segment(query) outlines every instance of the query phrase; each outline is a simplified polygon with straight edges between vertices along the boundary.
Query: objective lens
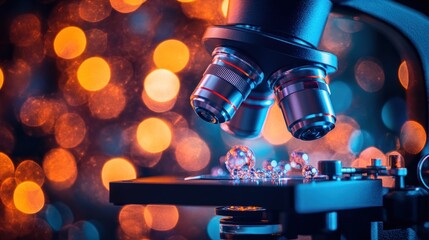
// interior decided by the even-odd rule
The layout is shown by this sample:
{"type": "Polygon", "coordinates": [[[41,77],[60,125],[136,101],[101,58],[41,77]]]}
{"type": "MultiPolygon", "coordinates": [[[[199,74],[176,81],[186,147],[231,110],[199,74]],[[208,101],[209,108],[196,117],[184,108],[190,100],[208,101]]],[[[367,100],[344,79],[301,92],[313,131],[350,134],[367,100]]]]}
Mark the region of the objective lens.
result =
{"type": "Polygon", "coordinates": [[[271,90],[265,92],[255,91],[258,89],[254,89],[247,98],[242,104],[240,108],[232,119],[228,122],[221,124],[221,128],[226,132],[237,137],[248,138],[254,138],[259,136],[262,130],[267,117],[268,111],[274,102],[274,95],[271,90]]]}
{"type": "Polygon", "coordinates": [[[269,80],[269,84],[273,89],[289,130],[293,136],[302,140],[314,140],[322,137],[335,127],[335,123],[336,119],[330,99],[330,92],[329,87],[324,80],[326,76],[326,72],[322,67],[316,66],[305,66],[287,70],[278,70],[269,80]]]}
{"type": "Polygon", "coordinates": [[[213,123],[222,123],[230,120],[234,115],[241,104],[255,87],[263,80],[263,73],[258,66],[234,50],[226,47],[217,47],[212,54],[213,58],[212,62],[208,67],[205,72],[202,79],[197,87],[191,95],[191,104],[197,114],[204,120],[213,123]]]}

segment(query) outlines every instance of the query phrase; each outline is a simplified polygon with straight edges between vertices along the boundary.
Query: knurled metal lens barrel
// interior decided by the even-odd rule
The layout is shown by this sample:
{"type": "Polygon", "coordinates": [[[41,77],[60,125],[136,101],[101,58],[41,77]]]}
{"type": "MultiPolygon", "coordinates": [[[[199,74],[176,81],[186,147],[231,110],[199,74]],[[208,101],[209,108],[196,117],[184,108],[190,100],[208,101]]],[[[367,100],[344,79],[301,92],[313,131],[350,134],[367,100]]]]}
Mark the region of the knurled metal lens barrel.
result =
{"type": "Polygon", "coordinates": [[[212,52],[213,60],[206,70],[201,81],[194,91],[191,96],[191,104],[197,114],[203,119],[209,122],[216,123],[222,123],[230,120],[243,102],[254,88],[263,80],[263,73],[258,66],[241,54],[232,49],[224,47],[218,47],[212,52]]]}
{"type": "Polygon", "coordinates": [[[325,81],[326,73],[323,67],[316,66],[305,66],[286,70],[279,70],[270,77],[269,82],[275,93],[279,105],[282,110],[288,129],[293,135],[293,136],[302,140],[314,140],[322,137],[335,127],[336,118],[334,112],[330,98],[330,91],[329,87],[325,81]]]}

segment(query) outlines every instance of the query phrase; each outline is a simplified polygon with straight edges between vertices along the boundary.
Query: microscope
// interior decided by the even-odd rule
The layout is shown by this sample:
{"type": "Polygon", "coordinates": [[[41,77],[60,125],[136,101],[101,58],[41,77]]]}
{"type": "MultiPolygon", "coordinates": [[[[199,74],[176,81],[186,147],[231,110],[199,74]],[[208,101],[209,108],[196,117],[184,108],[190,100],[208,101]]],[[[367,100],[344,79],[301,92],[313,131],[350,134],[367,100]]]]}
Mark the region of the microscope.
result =
{"type": "MultiPolygon", "coordinates": [[[[337,58],[334,54],[317,49],[329,14],[332,8],[357,11],[367,16],[369,20],[388,26],[392,35],[406,39],[414,48],[404,50],[403,54],[413,60],[410,64],[426,87],[426,95],[429,96],[429,34],[429,18],[396,2],[387,0],[368,1],[352,0],[264,0],[230,0],[226,25],[208,27],[202,40],[205,47],[212,55],[212,60],[190,98],[193,109],[200,118],[208,122],[221,125],[222,130],[239,137],[251,138],[259,135],[270,107],[276,102],[282,111],[287,128],[294,137],[306,141],[312,141],[323,137],[335,128],[336,118],[330,98],[330,89],[326,81],[327,76],[337,71],[337,58]]],[[[225,217],[220,220],[220,239],[296,239],[300,235],[309,235],[313,239],[429,239],[429,195],[428,191],[429,155],[424,156],[427,146],[422,152],[422,157],[417,167],[418,186],[409,186],[406,181],[407,174],[417,169],[408,168],[398,155],[390,155],[386,166],[377,158],[371,159],[371,164],[365,167],[343,167],[341,160],[320,160],[318,164],[319,176],[310,178],[293,176],[270,181],[234,179],[223,177],[200,176],[187,178],[167,177],[151,177],[110,183],[110,201],[117,205],[130,204],[169,204],[199,206],[222,206],[216,208],[216,214],[225,217]],[[390,188],[383,187],[379,176],[389,176],[395,181],[390,188]]],[[[423,113],[428,111],[427,102],[424,106],[423,113]]]]}

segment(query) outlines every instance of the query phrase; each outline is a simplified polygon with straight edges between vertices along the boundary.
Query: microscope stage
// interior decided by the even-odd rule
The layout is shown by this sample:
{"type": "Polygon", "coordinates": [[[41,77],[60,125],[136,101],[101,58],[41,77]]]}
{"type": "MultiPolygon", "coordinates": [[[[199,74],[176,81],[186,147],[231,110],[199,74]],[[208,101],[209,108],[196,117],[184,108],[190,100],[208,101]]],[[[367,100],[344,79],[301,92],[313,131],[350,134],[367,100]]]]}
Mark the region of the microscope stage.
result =
{"type": "Polygon", "coordinates": [[[286,178],[275,181],[252,181],[224,179],[208,176],[185,178],[161,176],[159,177],[150,177],[110,183],[110,201],[116,205],[135,204],[166,204],[196,206],[258,206],[273,210],[289,211],[302,214],[363,208],[382,207],[382,184],[380,180],[353,180],[331,181],[319,179],[309,180],[301,178],[286,178]]]}

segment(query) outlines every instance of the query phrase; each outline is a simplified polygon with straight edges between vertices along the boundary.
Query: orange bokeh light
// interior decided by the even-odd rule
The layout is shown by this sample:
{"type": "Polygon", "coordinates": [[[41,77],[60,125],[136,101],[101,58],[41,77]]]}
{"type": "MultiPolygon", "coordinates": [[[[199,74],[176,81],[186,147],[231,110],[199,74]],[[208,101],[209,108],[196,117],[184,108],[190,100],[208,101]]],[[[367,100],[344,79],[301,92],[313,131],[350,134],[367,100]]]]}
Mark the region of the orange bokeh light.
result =
{"type": "Polygon", "coordinates": [[[138,238],[143,236],[148,233],[148,228],[145,223],[144,215],[144,211],[145,207],[141,205],[126,205],[120,210],[119,215],[119,223],[122,230],[129,236],[138,238]]]}
{"type": "Polygon", "coordinates": [[[182,42],[178,40],[174,39],[170,39],[160,43],[155,49],[153,56],[153,60],[156,66],[159,68],[167,69],[173,72],[178,72],[182,70],[188,64],[190,55],[188,47],[182,42]]]}
{"type": "Polygon", "coordinates": [[[345,154],[350,152],[349,146],[349,142],[352,135],[354,131],[359,130],[360,128],[359,124],[352,118],[345,115],[338,115],[336,125],[334,129],[330,133],[326,135],[325,139],[331,149],[335,149],[337,153],[345,154]]]}
{"type": "Polygon", "coordinates": [[[31,181],[26,181],[19,184],[16,188],[13,195],[13,199],[15,207],[20,211],[27,214],[33,214],[39,212],[43,207],[45,203],[45,199],[44,194],[41,188],[38,184],[31,181]]]}
{"type": "Polygon", "coordinates": [[[404,60],[400,65],[398,69],[398,77],[401,84],[404,88],[404,89],[408,89],[409,81],[409,72],[407,64],[408,63],[404,60]]]}
{"type": "Polygon", "coordinates": [[[352,162],[351,166],[354,167],[366,167],[371,165],[371,159],[381,159],[382,161],[382,165],[387,165],[386,155],[379,149],[375,147],[372,146],[367,148],[360,153],[358,158],[352,162]]]}
{"type": "Polygon", "coordinates": [[[12,161],[9,157],[9,156],[2,152],[0,152],[0,184],[6,179],[10,177],[14,176],[15,167],[12,161]]]}
{"type": "Polygon", "coordinates": [[[85,34],[83,30],[78,27],[72,26],[68,26],[70,27],[63,28],[56,36],[54,40],[54,50],[56,54],[60,57],[64,59],[72,59],[77,57],[81,55],[84,51],[86,47],[87,42],[85,34]]]}
{"type": "Polygon", "coordinates": [[[4,74],[2,68],[0,68],[0,89],[1,89],[4,83],[4,74]]]}
{"type": "Polygon", "coordinates": [[[173,229],[176,225],[179,219],[179,213],[177,207],[173,205],[147,205],[144,210],[144,218],[148,226],[152,229],[159,231],[167,231],[173,229]]]}
{"type": "Polygon", "coordinates": [[[157,69],[148,74],[144,81],[144,92],[153,100],[159,102],[166,102],[170,101],[176,97],[179,91],[180,87],[180,81],[176,74],[168,70],[164,69],[157,69]]]}
{"type": "Polygon", "coordinates": [[[385,76],[384,71],[381,65],[375,61],[370,59],[360,59],[355,66],[355,78],[358,84],[361,88],[367,92],[376,92],[380,90],[384,85],[385,80],[385,76]]]}
{"type": "Polygon", "coordinates": [[[102,168],[101,177],[103,185],[108,191],[109,189],[109,182],[115,181],[135,179],[137,175],[136,170],[134,166],[131,162],[126,159],[122,158],[114,158],[107,161],[102,168]]]}
{"type": "Polygon", "coordinates": [[[84,20],[90,22],[97,22],[101,21],[106,18],[110,15],[112,9],[110,3],[104,0],[81,0],[79,4],[79,16],[84,20]]]}
{"type": "Polygon", "coordinates": [[[210,161],[211,155],[210,149],[206,143],[199,137],[191,136],[180,139],[175,147],[175,156],[177,161],[182,168],[187,171],[199,171],[206,167],[210,161]]]}
{"type": "Polygon", "coordinates": [[[172,132],[170,127],[165,121],[158,118],[148,118],[143,121],[138,125],[136,135],[137,141],[140,147],[144,150],[151,153],[155,153],[162,152],[170,146],[172,138],[172,132]]]}
{"type": "Polygon", "coordinates": [[[44,156],[43,165],[43,169],[48,180],[50,180],[56,188],[61,189],[69,188],[75,181],[77,177],[77,167],[75,158],[72,153],[65,149],[60,148],[56,148],[51,150],[44,156]]]}
{"type": "Polygon", "coordinates": [[[92,94],[89,99],[88,105],[92,115],[98,118],[103,119],[110,119],[118,117],[121,112],[122,112],[126,105],[126,98],[124,90],[122,87],[112,84],[108,84],[106,87],[92,94]]]}
{"type": "Polygon", "coordinates": [[[401,144],[405,150],[409,153],[414,154],[418,154],[424,147],[426,143],[427,138],[425,129],[424,128],[421,124],[415,121],[406,121],[401,128],[400,134],[400,138],[401,144]]]}
{"type": "Polygon", "coordinates": [[[271,144],[276,145],[280,145],[285,143],[289,141],[292,137],[291,133],[288,131],[280,107],[276,104],[274,104],[270,109],[268,113],[266,121],[262,132],[262,136],[271,144]]]}
{"type": "Polygon", "coordinates": [[[86,126],[84,121],[78,114],[74,113],[65,113],[59,117],[55,125],[55,137],[56,141],[61,147],[66,148],[71,148],[75,147],[81,143],[85,137],[86,133],[86,126]]]}
{"type": "Polygon", "coordinates": [[[38,41],[41,37],[41,23],[39,17],[33,14],[23,14],[14,19],[11,25],[10,30],[10,38],[11,42],[18,46],[23,47],[27,47],[33,44],[38,41]]]}
{"type": "Polygon", "coordinates": [[[97,91],[103,88],[109,83],[111,75],[110,67],[106,60],[100,57],[91,57],[82,62],[77,71],[77,77],[80,84],[83,88],[89,91],[97,91]]]}
{"type": "Polygon", "coordinates": [[[39,164],[32,160],[25,160],[18,165],[15,172],[15,179],[17,184],[27,181],[31,181],[41,186],[43,185],[45,179],[45,175],[42,168],[39,164]]]}
{"type": "Polygon", "coordinates": [[[228,10],[229,4],[229,0],[224,0],[222,1],[221,10],[224,17],[227,17],[228,10]]]}
{"type": "Polygon", "coordinates": [[[121,13],[129,13],[133,12],[139,8],[146,0],[110,0],[110,5],[111,3],[112,8],[121,13]]]}
{"type": "Polygon", "coordinates": [[[16,188],[17,184],[14,177],[9,177],[2,182],[0,189],[0,197],[2,202],[6,207],[10,208],[14,208],[13,199],[13,195],[14,191],[16,188]]]}
{"type": "Polygon", "coordinates": [[[22,122],[24,124],[31,127],[38,127],[42,125],[47,121],[50,116],[50,111],[48,107],[47,101],[41,98],[36,98],[30,97],[25,101],[20,110],[20,119],[22,122]]]}

